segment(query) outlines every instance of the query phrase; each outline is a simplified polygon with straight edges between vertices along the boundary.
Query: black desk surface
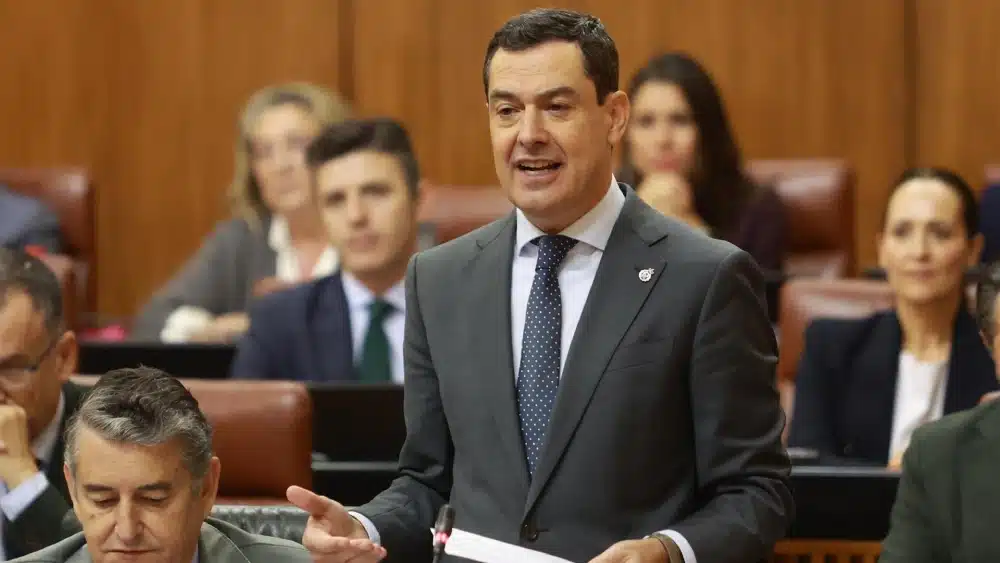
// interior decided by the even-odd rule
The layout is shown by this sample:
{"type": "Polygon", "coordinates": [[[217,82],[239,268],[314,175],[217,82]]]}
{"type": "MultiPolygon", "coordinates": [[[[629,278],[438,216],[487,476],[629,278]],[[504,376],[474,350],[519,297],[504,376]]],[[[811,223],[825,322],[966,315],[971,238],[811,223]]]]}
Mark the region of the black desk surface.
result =
{"type": "MultiPolygon", "coordinates": [[[[793,467],[791,479],[792,488],[796,503],[796,518],[787,537],[794,538],[823,539],[843,539],[880,541],[887,535],[890,512],[895,499],[898,476],[896,472],[872,468],[824,467],[793,467]]],[[[392,462],[315,462],[313,466],[314,486],[318,492],[349,506],[356,506],[365,503],[389,485],[396,474],[396,464],[392,462]]]]}
{"type": "Polygon", "coordinates": [[[198,344],[194,343],[174,344],[155,342],[124,341],[116,342],[89,340],[82,340],[80,344],[78,373],[90,375],[100,375],[115,369],[137,367],[141,365],[160,369],[176,377],[202,379],[220,379],[228,377],[230,365],[235,354],[236,346],[224,344],[198,344]]]}

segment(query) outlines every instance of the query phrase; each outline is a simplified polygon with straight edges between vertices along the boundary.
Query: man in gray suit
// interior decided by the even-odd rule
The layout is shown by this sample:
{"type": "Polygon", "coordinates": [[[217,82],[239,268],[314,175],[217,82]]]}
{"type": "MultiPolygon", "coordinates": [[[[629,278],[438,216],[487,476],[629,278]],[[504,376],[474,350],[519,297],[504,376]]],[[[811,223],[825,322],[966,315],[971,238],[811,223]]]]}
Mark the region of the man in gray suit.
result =
{"type": "Polygon", "coordinates": [[[14,562],[77,563],[127,560],[172,563],[234,563],[309,562],[309,552],[293,542],[248,534],[226,523],[208,518],[218,489],[221,462],[212,455],[212,429],[189,391],[172,376],[151,368],[113,370],[101,378],[88,395],[67,429],[64,470],[75,513],[84,531],[14,562]]]}
{"type": "Polygon", "coordinates": [[[303,541],[317,562],[428,561],[436,513],[447,502],[455,509],[455,527],[578,562],[621,563],[746,563],[766,558],[791,521],[793,503],[787,482],[790,465],[780,441],[784,421],[775,387],[776,344],[764,303],[762,273],[747,253],[657,213],[612,176],[614,152],[628,121],[629,100],[618,88],[618,58],[615,44],[595,17],[564,10],[533,10],[509,20],[492,38],[483,68],[495,165],[502,187],[518,209],[508,216],[456,240],[415,255],[407,273],[405,347],[405,405],[408,434],[399,458],[399,475],[390,488],[354,512],[298,487],[289,489],[289,499],[312,514],[303,541]]]}

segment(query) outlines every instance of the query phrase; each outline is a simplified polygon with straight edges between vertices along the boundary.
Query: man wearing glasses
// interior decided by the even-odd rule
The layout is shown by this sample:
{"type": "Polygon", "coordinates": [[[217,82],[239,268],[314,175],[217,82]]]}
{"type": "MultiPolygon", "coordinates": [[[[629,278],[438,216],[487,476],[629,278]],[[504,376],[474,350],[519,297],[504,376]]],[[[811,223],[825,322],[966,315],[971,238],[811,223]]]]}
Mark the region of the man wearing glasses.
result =
{"type": "Polygon", "coordinates": [[[0,561],[10,560],[59,541],[73,531],[64,529],[62,521],[69,510],[67,486],[63,473],[63,431],[65,422],[77,409],[82,399],[82,390],[68,381],[76,368],[77,346],[74,334],[65,328],[60,283],[43,262],[22,252],[0,248],[0,561]]]}

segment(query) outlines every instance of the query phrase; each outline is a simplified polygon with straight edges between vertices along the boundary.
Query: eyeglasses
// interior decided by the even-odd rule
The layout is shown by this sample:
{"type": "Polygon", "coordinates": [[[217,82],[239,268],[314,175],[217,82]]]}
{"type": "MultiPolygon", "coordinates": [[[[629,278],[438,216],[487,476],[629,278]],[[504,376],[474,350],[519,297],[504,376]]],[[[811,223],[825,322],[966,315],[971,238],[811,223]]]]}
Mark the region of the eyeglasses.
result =
{"type": "Polygon", "coordinates": [[[17,388],[26,385],[32,376],[39,371],[41,365],[51,353],[59,339],[54,339],[48,346],[35,362],[28,366],[8,367],[4,367],[0,366],[0,386],[11,388],[17,388]]]}

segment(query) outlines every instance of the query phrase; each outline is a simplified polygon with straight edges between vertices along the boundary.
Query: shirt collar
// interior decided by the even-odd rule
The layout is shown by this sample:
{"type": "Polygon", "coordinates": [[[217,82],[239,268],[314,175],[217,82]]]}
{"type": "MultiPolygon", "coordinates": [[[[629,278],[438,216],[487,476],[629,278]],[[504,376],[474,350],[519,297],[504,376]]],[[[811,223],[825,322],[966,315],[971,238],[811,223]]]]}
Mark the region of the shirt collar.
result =
{"type": "MultiPolygon", "coordinates": [[[[347,271],[342,271],[341,275],[343,287],[349,308],[353,310],[366,310],[376,297],[370,290],[355,277],[347,271]]],[[[405,287],[402,279],[390,288],[380,297],[391,305],[399,312],[405,312],[405,287]]]]}
{"type": "MultiPolygon", "coordinates": [[[[603,252],[625,201],[625,196],[619,187],[617,180],[612,176],[608,191],[598,204],[575,222],[559,233],[586,244],[603,252]]],[[[531,223],[521,210],[516,209],[516,250],[519,255],[526,245],[536,238],[547,234],[531,223]]]]}
{"type": "Polygon", "coordinates": [[[38,436],[32,445],[32,451],[35,458],[46,464],[50,463],[53,456],[55,447],[59,437],[59,430],[65,411],[65,396],[61,394],[55,415],[47,426],[38,436]]]}
{"type": "Polygon", "coordinates": [[[268,230],[268,245],[276,252],[284,252],[290,250],[290,238],[287,221],[284,217],[275,214],[271,219],[270,226],[268,230]]]}

